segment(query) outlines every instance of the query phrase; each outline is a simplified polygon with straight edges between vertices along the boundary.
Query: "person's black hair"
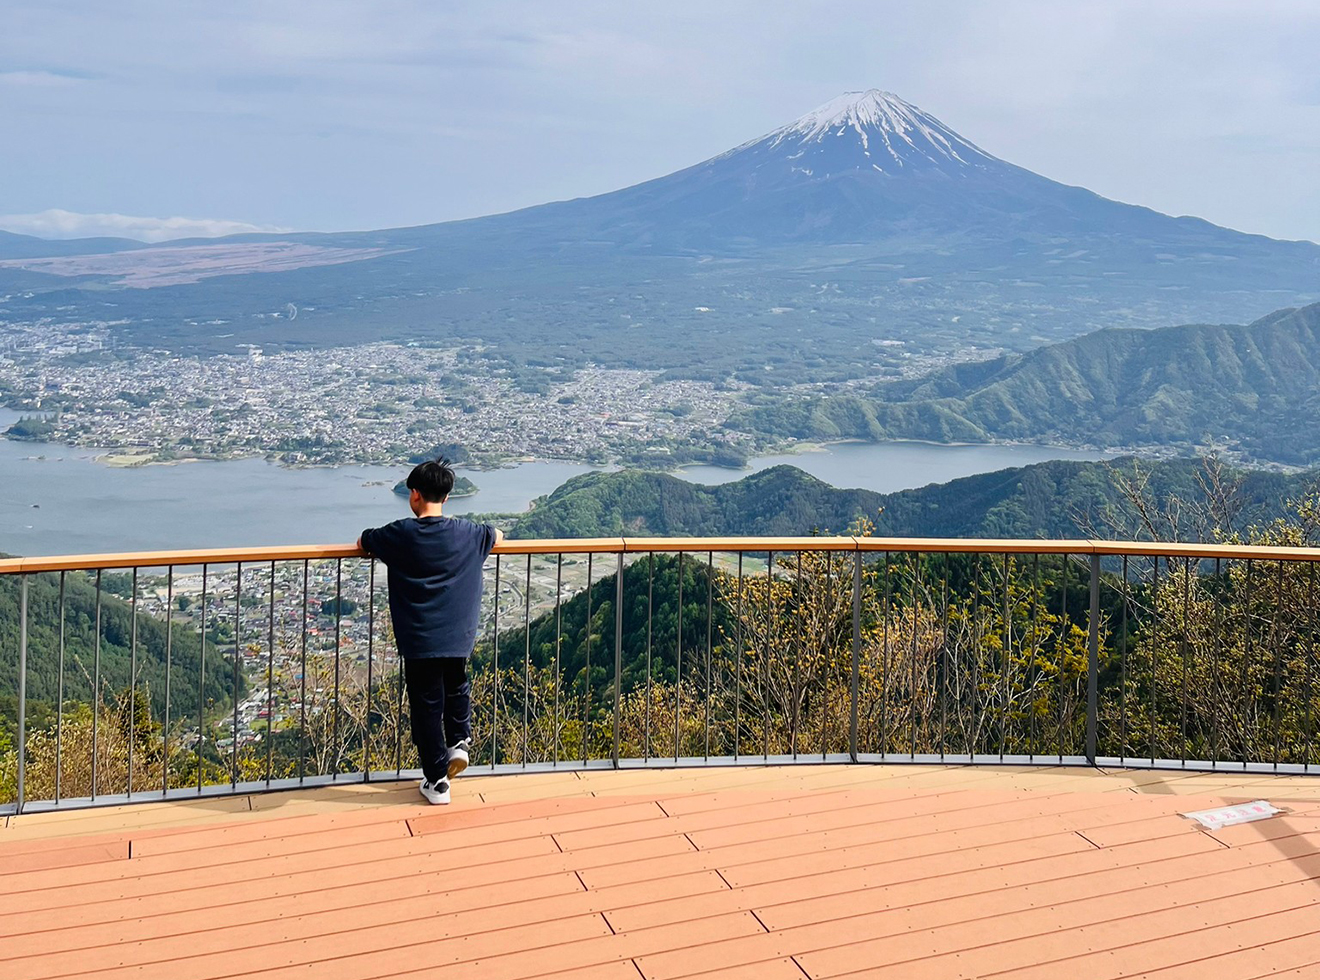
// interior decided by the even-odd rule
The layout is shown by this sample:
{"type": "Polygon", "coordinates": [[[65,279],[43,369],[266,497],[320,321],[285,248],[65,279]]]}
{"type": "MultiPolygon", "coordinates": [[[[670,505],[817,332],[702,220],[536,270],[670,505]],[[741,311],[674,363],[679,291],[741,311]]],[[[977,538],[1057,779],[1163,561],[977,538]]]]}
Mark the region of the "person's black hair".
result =
{"type": "Polygon", "coordinates": [[[454,486],[455,474],[446,458],[442,457],[435,460],[430,460],[417,465],[411,472],[406,481],[406,488],[418,491],[422,498],[431,503],[437,503],[446,499],[454,486]]]}

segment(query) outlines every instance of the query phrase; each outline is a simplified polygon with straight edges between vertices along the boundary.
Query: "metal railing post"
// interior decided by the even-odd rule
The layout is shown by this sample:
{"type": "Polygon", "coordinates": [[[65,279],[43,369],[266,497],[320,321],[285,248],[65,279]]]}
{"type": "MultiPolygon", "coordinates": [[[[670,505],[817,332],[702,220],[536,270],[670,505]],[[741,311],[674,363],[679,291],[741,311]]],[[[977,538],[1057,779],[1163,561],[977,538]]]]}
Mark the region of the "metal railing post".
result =
{"type": "Polygon", "coordinates": [[[617,557],[615,607],[615,641],[613,735],[612,758],[613,768],[619,768],[621,739],[621,681],[623,633],[624,573],[624,555],[621,550],[617,557]]]}
{"type": "Polygon", "coordinates": [[[1090,602],[1088,632],[1088,673],[1086,739],[1086,757],[1089,764],[1095,765],[1097,756],[1098,696],[1098,661],[1100,618],[1100,587],[1101,571],[1100,554],[1092,553],[1090,560],[1090,602]]]}
{"type": "Polygon", "coordinates": [[[29,576],[21,575],[20,600],[19,671],[17,733],[18,740],[17,753],[16,813],[22,813],[25,795],[26,716],[26,690],[28,635],[27,622],[28,616],[29,576]]]}
{"type": "Polygon", "coordinates": [[[862,559],[862,554],[859,548],[854,554],[851,657],[849,754],[852,762],[858,762],[858,716],[861,627],[862,559]]]}

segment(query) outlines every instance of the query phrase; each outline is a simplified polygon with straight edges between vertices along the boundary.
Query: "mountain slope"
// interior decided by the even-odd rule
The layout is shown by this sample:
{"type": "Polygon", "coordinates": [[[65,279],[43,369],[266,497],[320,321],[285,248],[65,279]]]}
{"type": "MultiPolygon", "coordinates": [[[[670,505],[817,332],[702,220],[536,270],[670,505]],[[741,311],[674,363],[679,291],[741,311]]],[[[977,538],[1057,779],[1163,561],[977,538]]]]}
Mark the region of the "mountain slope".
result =
{"type": "Polygon", "coordinates": [[[574,477],[537,503],[530,513],[518,519],[514,535],[523,538],[580,537],[629,533],[667,536],[737,534],[774,535],[806,534],[817,528],[844,529],[858,517],[876,513],[882,496],[870,490],[838,490],[792,466],[777,466],[748,476],[735,482],[711,487],[689,483],[669,474],[628,470],[609,473],[589,473],[574,477]]]}
{"type": "MultiPolygon", "coordinates": [[[[1131,459],[1105,463],[1055,461],[979,475],[890,494],[832,487],[796,468],[780,465],[716,487],[693,484],[667,474],[633,471],[585,474],[568,481],[518,519],[510,536],[525,538],[586,537],[626,534],[642,536],[807,535],[815,532],[844,533],[860,517],[874,522],[876,535],[929,537],[1072,538],[1090,533],[1087,523],[1103,528],[1107,513],[1123,525],[1137,521],[1120,488],[1115,474],[1133,475],[1136,465],[1131,459]]],[[[1293,476],[1254,471],[1235,474],[1243,509],[1233,529],[1266,522],[1281,514],[1285,500],[1299,496],[1316,482],[1317,473],[1293,476]]],[[[1182,459],[1140,465],[1152,498],[1161,507],[1173,494],[1192,505],[1205,500],[1198,461],[1182,459]]],[[[1187,527],[1184,532],[1206,533],[1207,529],[1187,527]]]]}
{"type": "Polygon", "coordinates": [[[128,320],[119,330],[130,339],[181,349],[230,351],[236,343],[325,345],[384,338],[499,343],[528,356],[674,368],[693,374],[741,376],[764,383],[766,365],[797,378],[851,377],[900,367],[903,355],[989,345],[1024,350],[1107,326],[1155,326],[1178,322],[1239,322],[1320,297],[1320,246],[1245,235],[1192,218],[1174,218],[1052,181],[994,157],[933,117],[887,93],[872,91],[839,98],[786,126],[693,167],[612,193],[477,219],[422,227],[329,235],[243,236],[225,241],[238,245],[285,241],[313,247],[385,250],[334,266],[235,274],[217,262],[198,283],[129,290],[105,276],[0,269],[0,296],[12,277],[22,276],[23,289],[0,302],[0,316],[128,320]],[[264,316],[291,303],[304,311],[292,322],[264,316]],[[224,344],[206,324],[226,320],[224,344]]]}
{"type": "Polygon", "coordinates": [[[880,388],[878,399],[826,398],[760,407],[732,424],[758,431],[800,438],[928,439],[938,441],[1024,441],[1122,447],[1194,448],[1210,444],[1259,460],[1306,466],[1320,464],[1320,433],[1314,423],[1320,412],[1320,303],[1303,309],[1279,311],[1244,327],[1182,326],[1145,331],[1107,330],[1031,352],[946,370],[918,382],[880,388]]]}

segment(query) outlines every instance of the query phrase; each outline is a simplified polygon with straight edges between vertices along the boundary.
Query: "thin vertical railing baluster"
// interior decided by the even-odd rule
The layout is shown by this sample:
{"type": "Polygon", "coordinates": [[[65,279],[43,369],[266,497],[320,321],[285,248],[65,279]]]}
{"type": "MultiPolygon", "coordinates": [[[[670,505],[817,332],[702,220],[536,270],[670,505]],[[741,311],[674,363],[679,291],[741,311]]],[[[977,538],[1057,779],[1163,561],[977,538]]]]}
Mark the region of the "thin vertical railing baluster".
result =
{"type": "Polygon", "coordinates": [[[613,721],[612,765],[617,769],[620,763],[620,754],[622,703],[622,677],[624,578],[625,568],[623,550],[617,554],[616,571],[615,622],[614,704],[613,721]]]}
{"type": "Polygon", "coordinates": [[[1011,560],[1007,551],[1003,556],[1002,575],[1004,588],[1003,595],[1004,600],[1002,614],[1004,631],[1001,658],[1001,668],[1004,679],[1004,698],[1001,716],[999,762],[1003,763],[1007,750],[1008,738],[1012,717],[1013,693],[1012,680],[1013,682],[1011,599],[1010,594],[1011,560]]]}
{"type": "Polygon", "coordinates": [[[16,813],[22,813],[25,797],[26,755],[26,689],[28,642],[28,622],[29,576],[24,574],[20,576],[20,611],[17,722],[17,736],[16,813]]]}
{"type": "Polygon", "coordinates": [[[1059,764],[1063,761],[1065,738],[1064,739],[1066,707],[1065,703],[1064,670],[1065,664],[1063,651],[1066,650],[1071,626],[1067,603],[1068,587],[1069,555],[1063,554],[1062,559],[1061,584],[1061,616],[1060,621],[1062,646],[1056,672],[1056,693],[1058,709],[1058,718],[1057,747],[1059,764]]]}
{"type": "Polygon", "coordinates": [[[1090,558],[1090,601],[1088,631],[1088,656],[1086,754],[1088,762],[1092,765],[1096,764],[1098,745],[1098,694],[1101,566],[1099,554],[1093,553],[1090,558]]]}
{"type": "MultiPolygon", "coordinates": [[[[395,723],[393,727],[395,731],[395,779],[404,774],[404,673],[405,667],[403,655],[399,651],[399,641],[395,638],[395,723]]],[[[388,607],[389,577],[385,577],[385,590],[388,607]]],[[[413,727],[409,724],[409,733],[413,727]]]]}
{"type": "Polygon", "coordinates": [[[677,556],[677,615],[675,657],[675,686],[674,757],[674,761],[678,762],[680,754],[681,708],[683,642],[683,588],[684,554],[681,550],[677,556]]]}
{"type": "Polygon", "coordinates": [[[1273,744],[1273,768],[1277,771],[1280,762],[1281,744],[1281,724],[1282,716],[1281,693],[1282,655],[1280,636],[1281,630],[1279,619],[1284,590],[1284,564],[1281,559],[1278,563],[1278,573],[1276,581],[1276,592],[1272,604],[1271,627],[1274,665],[1273,688],[1274,735],[1273,744]]]}
{"type": "Polygon", "coordinates": [[[275,610],[276,564],[273,560],[270,564],[270,579],[268,612],[267,659],[267,693],[265,738],[267,745],[266,776],[266,786],[270,786],[273,775],[274,713],[273,682],[273,665],[275,646],[275,610]]]}
{"type": "Polygon", "coordinates": [[[1151,597],[1152,612],[1154,620],[1150,655],[1151,685],[1150,726],[1151,730],[1150,743],[1150,761],[1153,766],[1157,757],[1158,714],[1157,695],[1158,684],[1157,649],[1159,645],[1160,629],[1159,569],[1160,557],[1155,555],[1153,562],[1151,597]]]}
{"type": "Polygon", "coordinates": [[[1222,737],[1222,727],[1224,723],[1220,709],[1224,701],[1220,673],[1220,662],[1224,646],[1224,585],[1221,581],[1222,559],[1214,559],[1214,576],[1212,580],[1212,593],[1214,597],[1214,653],[1210,662],[1210,724],[1212,728],[1212,741],[1210,745],[1210,770],[1216,770],[1220,764],[1220,750],[1224,744],[1222,737]]]}
{"type": "Polygon", "coordinates": [[[981,727],[978,715],[979,702],[978,693],[982,644],[981,585],[981,573],[982,557],[979,553],[974,556],[973,575],[973,621],[971,635],[971,683],[970,688],[971,702],[968,715],[967,745],[970,758],[975,761],[979,734],[981,727]]]}
{"type": "Polygon", "coordinates": [[[499,685],[499,626],[502,555],[495,554],[495,572],[491,646],[492,650],[490,726],[491,738],[491,754],[490,767],[492,771],[496,768],[498,755],[499,685]]]}
{"type": "MultiPolygon", "coordinates": [[[[372,748],[374,739],[372,729],[373,681],[374,651],[374,620],[376,560],[372,557],[367,559],[368,579],[368,587],[367,674],[365,708],[363,727],[364,753],[363,760],[363,782],[370,782],[372,767],[372,748]]],[[[272,598],[273,596],[273,563],[272,565],[272,598]]]]}
{"type": "Polygon", "coordinates": [[[945,758],[947,742],[949,667],[949,556],[946,554],[941,557],[941,629],[939,681],[940,715],[940,729],[938,753],[942,762],[945,758]]]}
{"type": "Polygon", "coordinates": [[[1121,639],[1120,668],[1120,746],[1119,750],[1120,764],[1125,764],[1128,749],[1127,736],[1127,708],[1128,640],[1128,612],[1130,600],[1129,558],[1125,555],[1122,559],[1122,596],[1120,634],[1121,639]]]}
{"type": "Polygon", "coordinates": [[[833,552],[825,552],[825,592],[829,619],[825,627],[827,632],[820,643],[822,690],[819,696],[821,711],[820,716],[821,738],[821,757],[824,762],[828,757],[830,673],[833,665],[831,656],[836,646],[835,628],[837,611],[834,604],[832,569],[833,552]]]}
{"type": "MultiPolygon", "coordinates": [[[[1313,664],[1315,659],[1316,603],[1313,601],[1308,604],[1309,618],[1304,679],[1305,729],[1305,753],[1303,761],[1304,771],[1309,772],[1310,762],[1313,718],[1311,697],[1313,664]]],[[[1308,595],[1316,597],[1316,562],[1308,562],[1308,595]]]]}
{"type": "Polygon", "coordinates": [[[242,562],[236,565],[234,621],[234,641],[232,683],[233,715],[231,734],[231,789],[236,786],[238,779],[239,705],[240,664],[241,650],[241,610],[242,562]]]}
{"type": "Polygon", "coordinates": [[[790,754],[795,761],[799,752],[797,746],[800,723],[800,706],[802,699],[801,662],[804,653],[806,624],[803,612],[803,599],[804,586],[802,575],[802,551],[796,553],[794,588],[793,592],[796,603],[797,641],[792,650],[793,666],[791,693],[792,697],[790,737],[790,754]]]}
{"type": "Polygon", "coordinates": [[[849,757],[852,762],[857,762],[859,755],[859,719],[861,619],[862,571],[862,553],[860,549],[853,552],[853,566],[851,657],[849,723],[849,757]]]}
{"type": "Polygon", "coordinates": [[[714,573],[713,552],[708,552],[707,582],[708,586],[706,617],[707,628],[706,643],[706,669],[704,735],[704,759],[709,760],[710,754],[710,738],[712,686],[713,626],[713,593],[714,573]]]}
{"type": "Polygon", "coordinates": [[[303,559],[303,570],[300,648],[299,741],[299,769],[298,776],[300,784],[304,781],[307,749],[306,698],[307,651],[308,629],[309,560],[303,559]]]}
{"type": "MultiPolygon", "coordinates": [[[[406,665],[402,656],[398,649],[396,637],[394,652],[395,675],[395,711],[394,730],[395,748],[396,778],[400,777],[402,772],[402,755],[404,715],[403,707],[406,665]]],[[[386,590],[388,594],[388,575],[386,581],[386,590]]]]}
{"type": "Polygon", "coordinates": [[[648,552],[647,635],[646,660],[646,699],[644,715],[644,757],[648,762],[651,757],[652,672],[654,568],[655,552],[648,552]]]}
{"type": "MultiPolygon", "coordinates": [[[[738,551],[737,603],[737,619],[735,627],[735,688],[734,711],[734,738],[733,755],[736,763],[740,755],[741,741],[741,714],[740,710],[742,681],[743,643],[743,618],[744,610],[743,581],[744,571],[743,566],[744,552],[738,551]]],[[[649,673],[649,650],[648,652],[648,675],[649,673]]]]}
{"type": "Polygon", "coordinates": [[[164,711],[162,730],[162,796],[168,795],[170,766],[169,738],[171,715],[171,683],[174,587],[174,565],[167,567],[167,586],[165,636],[165,670],[164,711]]]}
{"type": "Polygon", "coordinates": [[[553,765],[558,765],[560,750],[560,739],[562,728],[560,709],[562,626],[562,580],[563,552],[557,554],[557,566],[555,612],[554,681],[553,751],[553,765]]]}
{"type": "Polygon", "coordinates": [[[199,795],[202,791],[204,764],[203,757],[205,722],[205,668],[206,628],[208,593],[208,577],[209,565],[202,564],[201,606],[199,625],[198,702],[198,724],[195,748],[197,767],[197,788],[199,795]]]}
{"type": "Polygon", "coordinates": [[[921,576],[921,553],[912,551],[910,560],[912,565],[911,608],[911,634],[910,655],[912,679],[912,724],[910,734],[910,755],[915,759],[918,739],[918,695],[919,687],[917,679],[917,637],[920,614],[920,596],[919,592],[921,576]]]}
{"type": "Polygon", "coordinates": [[[1246,559],[1243,613],[1244,653],[1240,681],[1242,719],[1240,726],[1243,741],[1242,746],[1242,765],[1244,769],[1251,756],[1249,719],[1254,714],[1247,702],[1250,688],[1248,678],[1253,650],[1251,623],[1252,609],[1253,559],[1246,559]]]}
{"type": "Polygon", "coordinates": [[[137,717],[136,681],[137,675],[139,567],[133,566],[131,577],[130,638],[129,710],[126,743],[127,767],[127,796],[131,798],[133,791],[134,763],[134,748],[136,739],[137,717]]]}
{"type": "MultiPolygon", "coordinates": [[[[66,572],[61,570],[59,580],[58,608],[59,612],[58,641],[57,718],[56,741],[56,765],[55,802],[59,804],[62,794],[62,720],[63,716],[66,639],[66,572]]],[[[167,652],[168,650],[168,632],[167,634],[167,652]]],[[[167,687],[167,705],[168,703],[168,685],[167,687]]]]}
{"type": "Polygon", "coordinates": [[[100,672],[102,636],[102,569],[97,568],[95,579],[95,619],[94,666],[91,703],[92,711],[91,799],[95,800],[98,791],[99,763],[99,717],[101,713],[100,672]]]}
{"type": "Polygon", "coordinates": [[[1188,739],[1187,724],[1188,702],[1188,663],[1190,652],[1189,648],[1188,621],[1190,598],[1191,558],[1183,558],[1183,587],[1180,632],[1180,652],[1181,656],[1180,673],[1181,700],[1180,709],[1179,738],[1180,767],[1186,768],[1187,760],[1187,743],[1188,739]]]}
{"type": "Polygon", "coordinates": [[[584,767],[589,759],[591,695],[591,636],[592,618],[593,554],[588,552],[586,597],[584,695],[582,738],[582,760],[584,767]]]}
{"type": "Polygon", "coordinates": [[[530,681],[530,654],[531,646],[530,625],[532,556],[529,552],[527,557],[524,604],[524,635],[525,639],[522,744],[522,763],[525,768],[530,752],[529,706],[531,698],[530,681]]]}
{"type": "Polygon", "coordinates": [[[772,624],[774,619],[773,576],[774,552],[770,551],[767,556],[766,595],[766,615],[765,638],[763,661],[761,675],[762,728],[763,734],[763,758],[769,759],[769,736],[770,730],[769,699],[770,693],[769,670],[771,651],[771,640],[772,624]]]}
{"type": "Polygon", "coordinates": [[[332,781],[337,780],[341,767],[341,748],[339,728],[341,705],[341,640],[343,597],[342,586],[342,575],[343,559],[339,557],[336,561],[336,582],[335,587],[333,653],[334,659],[334,690],[332,704],[332,724],[331,747],[332,781]]]}
{"type": "Polygon", "coordinates": [[[1222,559],[1215,558],[1213,583],[1215,599],[1214,625],[1215,641],[1212,667],[1211,698],[1213,725],[1213,741],[1211,757],[1212,771],[1217,768],[1223,744],[1222,733],[1223,713],[1222,709],[1226,701],[1221,674],[1221,662],[1224,638],[1223,625],[1224,603],[1227,597],[1222,580],[1222,559]]]}
{"type": "MultiPolygon", "coordinates": [[[[883,599],[882,648],[882,664],[881,736],[880,743],[882,761],[887,760],[889,741],[888,710],[890,701],[889,689],[891,657],[889,633],[890,627],[892,593],[890,552],[886,551],[883,556],[884,593],[883,599]]],[[[860,582],[858,588],[860,594],[860,582]]]]}
{"type": "Polygon", "coordinates": [[[1040,678],[1039,647],[1041,640],[1038,613],[1040,590],[1040,553],[1033,554],[1032,587],[1030,609],[1030,632],[1029,649],[1030,659],[1027,666],[1028,677],[1027,690],[1029,694],[1027,704],[1029,721],[1028,744],[1028,757],[1033,763],[1037,754],[1037,731],[1036,688],[1040,678]]]}

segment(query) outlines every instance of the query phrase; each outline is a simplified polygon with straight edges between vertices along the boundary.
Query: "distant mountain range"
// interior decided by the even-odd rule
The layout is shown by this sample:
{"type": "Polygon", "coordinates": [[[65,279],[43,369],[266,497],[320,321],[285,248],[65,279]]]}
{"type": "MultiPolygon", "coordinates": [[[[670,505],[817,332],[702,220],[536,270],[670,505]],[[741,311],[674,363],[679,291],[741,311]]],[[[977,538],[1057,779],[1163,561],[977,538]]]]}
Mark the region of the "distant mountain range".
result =
{"type": "Polygon", "coordinates": [[[1320,460],[1320,303],[1300,310],[1281,310],[1246,326],[1180,326],[1152,330],[1110,329],[1027,353],[948,368],[921,380],[878,387],[873,397],[829,397],[767,402],[729,424],[751,431],[802,439],[909,439],[980,442],[1015,440],[1049,444],[1172,448],[1188,452],[1210,445],[1251,460],[1314,467],[1320,460]]]}
{"type": "MultiPolygon", "coordinates": [[[[617,535],[656,536],[806,535],[818,532],[842,534],[860,517],[874,522],[876,535],[925,537],[1072,538],[1091,533],[1091,528],[1136,531],[1138,517],[1123,493],[1117,475],[1135,476],[1139,468],[1157,512],[1174,495],[1183,501],[1184,534],[1205,537],[1212,528],[1196,526],[1193,512],[1207,501],[1202,463],[1187,459],[1139,464],[1130,459],[1106,463],[1052,461],[889,494],[833,487],[795,467],[780,465],[716,487],[693,484],[667,474],[637,471],[583,474],[568,481],[516,520],[510,536],[524,538],[588,537],[617,535]]],[[[1320,473],[1293,475],[1252,471],[1229,474],[1240,509],[1229,531],[1267,522],[1284,513],[1284,502],[1315,486],[1320,473]]]]}
{"type": "Polygon", "coordinates": [[[46,243],[22,236],[0,235],[0,318],[103,319],[130,341],[193,351],[233,351],[236,344],[317,346],[387,339],[495,344],[532,363],[582,362],[666,368],[694,376],[739,376],[759,383],[866,376],[901,369],[903,356],[985,347],[1026,350],[1109,326],[1150,327],[1189,322],[1239,322],[1320,298],[1320,246],[1307,242],[1280,242],[1113,201],[1052,181],[995,157],[896,95],[873,91],[845,95],[780,129],[690,168],[615,192],[477,219],[412,228],[322,235],[255,235],[148,247],[118,240],[46,243]],[[115,252],[116,263],[80,261],[80,256],[115,252]],[[299,310],[296,320],[277,315],[291,304],[299,310]]]}

